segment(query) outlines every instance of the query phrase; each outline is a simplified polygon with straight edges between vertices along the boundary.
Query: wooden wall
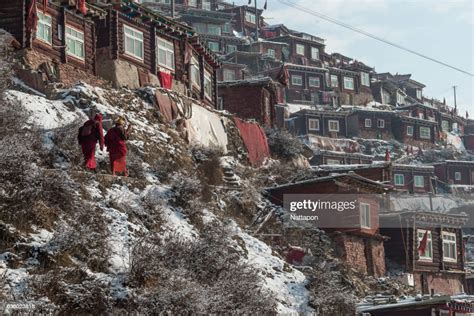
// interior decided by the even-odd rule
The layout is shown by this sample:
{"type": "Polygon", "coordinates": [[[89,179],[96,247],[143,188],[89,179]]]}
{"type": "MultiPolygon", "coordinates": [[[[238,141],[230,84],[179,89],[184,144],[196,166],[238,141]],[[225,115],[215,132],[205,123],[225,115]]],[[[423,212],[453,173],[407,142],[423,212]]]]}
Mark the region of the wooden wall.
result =
{"type": "Polygon", "coordinates": [[[4,29],[14,36],[17,41],[24,47],[26,44],[26,35],[24,26],[26,21],[26,0],[15,0],[13,1],[4,1],[0,7],[0,28],[4,29]]]}

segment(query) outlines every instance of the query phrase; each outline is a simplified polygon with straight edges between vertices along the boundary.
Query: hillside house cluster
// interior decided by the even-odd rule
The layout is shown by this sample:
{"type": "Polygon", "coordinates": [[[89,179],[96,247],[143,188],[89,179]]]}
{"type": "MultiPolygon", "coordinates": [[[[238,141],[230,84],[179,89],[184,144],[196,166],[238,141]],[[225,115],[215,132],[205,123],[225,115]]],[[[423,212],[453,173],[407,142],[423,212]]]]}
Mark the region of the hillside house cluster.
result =
{"type": "MultiPolygon", "coordinates": [[[[203,105],[235,114],[235,120],[253,120],[266,127],[278,127],[307,140],[318,140],[311,160],[313,178],[268,189],[269,199],[275,204],[282,204],[283,195],[297,193],[340,194],[365,193],[383,198],[377,199],[364,198],[358,201],[362,206],[354,218],[357,227],[328,230],[339,256],[362,273],[379,277],[384,275],[391,264],[397,265],[414,277],[413,285],[425,294],[434,291],[452,295],[462,291],[465,283],[463,238],[461,228],[467,218],[450,214],[433,214],[428,209],[416,213],[391,211],[388,195],[400,193],[434,195],[442,187],[461,188],[474,187],[474,161],[447,161],[430,165],[413,165],[384,161],[362,152],[351,138],[378,140],[396,139],[403,144],[425,148],[447,143],[449,137],[460,137],[468,150],[474,150],[474,121],[463,117],[445,102],[426,97],[423,92],[425,85],[412,79],[410,74],[377,73],[374,67],[339,53],[328,53],[325,40],[315,35],[290,29],[282,24],[268,25],[263,16],[263,10],[247,5],[239,6],[218,0],[176,0],[172,6],[171,1],[159,0],[124,1],[102,0],[74,0],[20,0],[7,2],[0,10],[0,26],[13,35],[32,69],[19,69],[19,78],[38,91],[48,93],[49,83],[96,80],[117,87],[135,88],[152,85],[174,90],[197,100],[203,105]],[[419,247],[422,241],[424,250],[421,256],[419,247]]],[[[264,135],[259,125],[253,127],[264,135]]]]}

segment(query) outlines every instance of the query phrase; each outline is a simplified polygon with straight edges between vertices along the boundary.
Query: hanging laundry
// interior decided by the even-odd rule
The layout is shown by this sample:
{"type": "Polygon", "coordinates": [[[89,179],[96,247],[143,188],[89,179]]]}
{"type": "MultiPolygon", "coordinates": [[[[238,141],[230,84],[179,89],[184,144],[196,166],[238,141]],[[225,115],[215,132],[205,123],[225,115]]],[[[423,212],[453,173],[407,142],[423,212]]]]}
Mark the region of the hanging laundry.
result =
{"type": "Polygon", "coordinates": [[[228,140],[226,131],[224,127],[223,120],[226,118],[221,118],[218,114],[214,113],[199,105],[193,103],[192,108],[192,115],[190,119],[185,122],[188,128],[188,132],[191,143],[199,144],[207,147],[216,146],[222,149],[224,153],[227,153],[227,148],[228,140]]]}
{"type": "Polygon", "coordinates": [[[191,45],[190,44],[186,42],[185,46],[184,63],[185,64],[189,64],[191,62],[193,54],[193,49],[191,45]]]}
{"type": "Polygon", "coordinates": [[[86,1],[84,0],[77,0],[76,5],[76,9],[80,11],[83,15],[86,15],[88,10],[87,11],[86,1]]]}
{"type": "Polygon", "coordinates": [[[167,72],[160,71],[159,74],[160,83],[163,88],[170,89],[172,88],[172,75],[169,73],[165,73],[167,72]]]}
{"type": "Polygon", "coordinates": [[[161,93],[162,92],[156,91],[155,94],[155,98],[160,111],[160,112],[167,122],[171,122],[172,121],[178,117],[178,110],[176,104],[173,100],[171,100],[169,96],[161,93]]]}
{"type": "Polygon", "coordinates": [[[234,117],[234,121],[240,132],[241,136],[249,154],[249,160],[252,166],[258,167],[263,163],[265,159],[270,157],[270,152],[266,136],[263,130],[259,124],[246,122],[238,118],[234,117]]]}
{"type": "Polygon", "coordinates": [[[280,70],[278,74],[277,75],[277,79],[282,85],[287,86],[289,82],[289,74],[288,70],[286,66],[282,65],[280,70]]]}
{"type": "Polygon", "coordinates": [[[28,31],[32,33],[37,31],[37,24],[38,20],[37,11],[37,5],[36,0],[31,0],[29,3],[27,20],[26,27],[28,31]]]}

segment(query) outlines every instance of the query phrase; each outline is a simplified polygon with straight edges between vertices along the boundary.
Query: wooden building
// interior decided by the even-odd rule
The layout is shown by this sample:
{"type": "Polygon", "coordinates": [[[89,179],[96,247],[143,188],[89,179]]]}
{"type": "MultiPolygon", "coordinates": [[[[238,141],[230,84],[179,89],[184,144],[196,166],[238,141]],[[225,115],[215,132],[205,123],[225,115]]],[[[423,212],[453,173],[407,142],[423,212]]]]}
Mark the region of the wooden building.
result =
{"type": "Polygon", "coordinates": [[[254,38],[256,34],[258,21],[260,30],[264,25],[264,19],[262,15],[263,10],[259,9],[255,9],[255,7],[251,6],[244,5],[242,6],[234,6],[220,9],[220,11],[230,13],[234,15],[233,24],[235,31],[239,33],[243,36],[248,36],[254,38]]]}
{"type": "Polygon", "coordinates": [[[345,109],[352,109],[351,114],[347,117],[348,132],[348,136],[369,139],[393,139],[392,128],[392,120],[395,112],[373,108],[354,107],[350,108],[349,107],[345,109]]]}
{"type": "Polygon", "coordinates": [[[390,260],[392,265],[398,269],[402,269],[407,273],[413,274],[415,287],[424,294],[438,293],[451,295],[463,292],[465,281],[464,258],[464,251],[462,233],[462,227],[468,220],[467,215],[455,215],[416,211],[409,211],[380,214],[381,234],[390,238],[384,244],[386,257],[390,260]]]}
{"type": "Polygon", "coordinates": [[[285,90],[285,98],[287,103],[294,103],[318,105],[330,105],[335,104],[336,100],[334,99],[335,95],[332,91],[329,90],[326,79],[328,73],[328,69],[320,67],[301,65],[288,63],[284,63],[289,75],[289,83],[285,90]]]}
{"type": "Polygon", "coordinates": [[[276,125],[276,115],[275,106],[277,103],[277,87],[279,84],[275,82],[270,78],[262,78],[260,79],[255,79],[231,81],[219,82],[218,88],[220,101],[223,109],[235,114],[239,117],[245,119],[254,119],[264,126],[273,127],[276,125]]]}
{"type": "Polygon", "coordinates": [[[342,137],[347,137],[347,125],[346,127],[348,112],[341,111],[319,110],[301,110],[292,114],[290,118],[293,119],[294,127],[290,127],[290,131],[296,135],[309,135],[307,134],[317,135],[335,138],[342,137]]]}
{"type": "Polygon", "coordinates": [[[406,165],[400,164],[391,164],[391,178],[393,187],[396,191],[405,192],[412,194],[417,193],[435,193],[433,181],[435,175],[433,166],[406,165]]]}
{"type": "Polygon", "coordinates": [[[392,133],[397,140],[403,143],[417,146],[432,147],[438,139],[438,125],[436,121],[419,118],[406,115],[400,115],[400,111],[392,119],[392,133]]]}
{"type": "Polygon", "coordinates": [[[354,174],[342,174],[338,175],[316,178],[266,189],[270,200],[275,204],[282,205],[285,195],[292,194],[315,194],[327,196],[329,200],[334,199],[338,196],[347,196],[351,194],[357,194],[358,207],[354,213],[335,212],[330,215],[335,222],[340,223],[341,227],[335,228],[324,228],[335,244],[337,254],[348,264],[362,273],[379,277],[385,275],[385,264],[383,248],[384,237],[379,234],[379,224],[378,217],[379,211],[383,204],[380,199],[374,197],[378,195],[382,196],[389,191],[389,187],[354,174]]]}
{"type": "Polygon", "coordinates": [[[353,172],[358,175],[367,179],[388,185],[391,183],[391,162],[386,162],[377,161],[369,164],[351,164],[335,166],[336,165],[320,165],[313,168],[318,176],[328,176],[332,174],[344,174],[353,172]]]}
{"type": "Polygon", "coordinates": [[[452,186],[474,186],[474,161],[467,161],[447,160],[447,161],[434,164],[435,173],[438,179],[452,186]]]}

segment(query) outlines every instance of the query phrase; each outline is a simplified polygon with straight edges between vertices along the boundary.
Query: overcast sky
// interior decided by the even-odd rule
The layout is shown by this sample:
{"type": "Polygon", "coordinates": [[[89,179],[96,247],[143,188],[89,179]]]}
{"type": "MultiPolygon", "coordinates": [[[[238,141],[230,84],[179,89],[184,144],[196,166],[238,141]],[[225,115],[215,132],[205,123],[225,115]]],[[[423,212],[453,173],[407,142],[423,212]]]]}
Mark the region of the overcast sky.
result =
{"type": "MultiPolygon", "coordinates": [[[[474,0],[289,0],[291,1],[378,36],[470,72],[474,74],[474,0]]],[[[448,104],[453,105],[453,85],[457,85],[457,102],[463,116],[467,109],[470,113],[470,118],[474,117],[474,78],[370,38],[287,6],[276,0],[268,0],[268,10],[263,12],[268,24],[283,23],[290,28],[306,32],[326,39],[326,52],[338,52],[361,61],[375,68],[376,72],[411,73],[413,79],[425,84],[424,95],[442,100],[446,98],[448,104]]],[[[248,0],[235,0],[235,5],[248,4],[248,0]]],[[[258,7],[262,8],[265,0],[258,0],[258,7]]]]}

